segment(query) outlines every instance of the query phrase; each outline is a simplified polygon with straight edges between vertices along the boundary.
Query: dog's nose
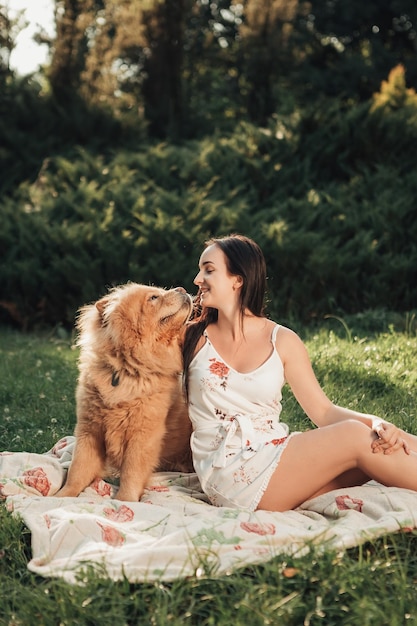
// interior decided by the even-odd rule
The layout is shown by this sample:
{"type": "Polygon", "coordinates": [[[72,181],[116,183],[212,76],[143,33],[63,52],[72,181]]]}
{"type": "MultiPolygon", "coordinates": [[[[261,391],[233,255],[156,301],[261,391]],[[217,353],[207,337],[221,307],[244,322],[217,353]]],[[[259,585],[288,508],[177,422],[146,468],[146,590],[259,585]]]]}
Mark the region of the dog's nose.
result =
{"type": "Polygon", "coordinates": [[[177,287],[176,286],[175,291],[179,292],[183,294],[186,294],[186,290],[182,287],[177,287]]]}

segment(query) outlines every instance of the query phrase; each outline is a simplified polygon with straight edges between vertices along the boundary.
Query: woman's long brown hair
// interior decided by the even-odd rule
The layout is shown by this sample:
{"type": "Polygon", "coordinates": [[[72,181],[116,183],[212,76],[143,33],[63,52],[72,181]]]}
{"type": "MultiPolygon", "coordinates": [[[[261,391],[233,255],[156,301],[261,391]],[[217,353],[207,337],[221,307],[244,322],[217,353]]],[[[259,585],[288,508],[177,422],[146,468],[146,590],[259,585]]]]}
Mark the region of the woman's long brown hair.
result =
{"type": "MultiPolygon", "coordinates": [[[[233,234],[226,237],[210,239],[204,243],[206,248],[213,244],[219,247],[224,253],[229,274],[242,277],[243,283],[240,292],[240,307],[242,319],[245,311],[248,310],[257,317],[263,317],[266,287],[266,266],[263,254],[258,245],[251,239],[242,235],[233,234]]],[[[188,369],[193,358],[197,344],[207,326],[217,320],[218,316],[217,309],[199,306],[199,293],[196,298],[196,304],[192,318],[186,329],[183,351],[183,359],[185,388],[188,396],[188,369]]]]}

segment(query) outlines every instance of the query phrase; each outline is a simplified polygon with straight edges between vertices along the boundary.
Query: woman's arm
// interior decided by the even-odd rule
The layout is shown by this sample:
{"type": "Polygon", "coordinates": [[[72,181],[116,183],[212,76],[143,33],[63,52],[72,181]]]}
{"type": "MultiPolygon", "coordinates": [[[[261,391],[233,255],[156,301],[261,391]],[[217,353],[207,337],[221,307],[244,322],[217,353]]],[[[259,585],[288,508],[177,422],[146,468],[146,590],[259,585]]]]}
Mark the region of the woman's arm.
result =
{"type": "Polygon", "coordinates": [[[314,372],[305,346],[297,334],[285,327],[281,327],[278,334],[276,346],[284,366],[285,378],[300,405],[310,419],[316,426],[321,427],[349,419],[355,419],[365,424],[376,433],[377,437],[372,444],[374,451],[393,451],[403,447],[408,454],[409,450],[407,444],[402,438],[402,431],[392,424],[376,416],[359,412],[336,405],[328,398],[319,384],[314,372]]]}

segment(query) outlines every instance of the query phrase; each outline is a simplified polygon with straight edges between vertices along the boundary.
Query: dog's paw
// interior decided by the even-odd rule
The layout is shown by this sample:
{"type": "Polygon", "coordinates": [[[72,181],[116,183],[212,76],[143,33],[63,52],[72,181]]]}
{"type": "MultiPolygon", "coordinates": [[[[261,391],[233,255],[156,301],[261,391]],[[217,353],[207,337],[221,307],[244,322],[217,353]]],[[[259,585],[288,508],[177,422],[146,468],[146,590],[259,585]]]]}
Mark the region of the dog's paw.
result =
{"type": "Polygon", "coordinates": [[[143,493],[144,492],[139,492],[135,489],[125,489],[121,488],[119,490],[114,497],[117,500],[129,502],[138,502],[143,493]]]}

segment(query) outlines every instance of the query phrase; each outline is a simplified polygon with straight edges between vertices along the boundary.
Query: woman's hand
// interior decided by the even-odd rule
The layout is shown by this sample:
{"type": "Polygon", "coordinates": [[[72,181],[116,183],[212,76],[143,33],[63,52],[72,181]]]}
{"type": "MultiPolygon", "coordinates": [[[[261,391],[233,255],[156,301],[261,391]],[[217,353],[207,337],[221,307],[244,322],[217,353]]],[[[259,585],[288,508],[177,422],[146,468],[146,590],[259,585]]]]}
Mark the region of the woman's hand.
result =
{"type": "Polygon", "coordinates": [[[380,420],[374,420],[372,426],[372,430],[376,433],[377,437],[372,443],[371,446],[374,453],[378,453],[391,454],[400,449],[404,449],[406,454],[410,454],[410,448],[403,438],[401,429],[390,423],[380,420]]]}

